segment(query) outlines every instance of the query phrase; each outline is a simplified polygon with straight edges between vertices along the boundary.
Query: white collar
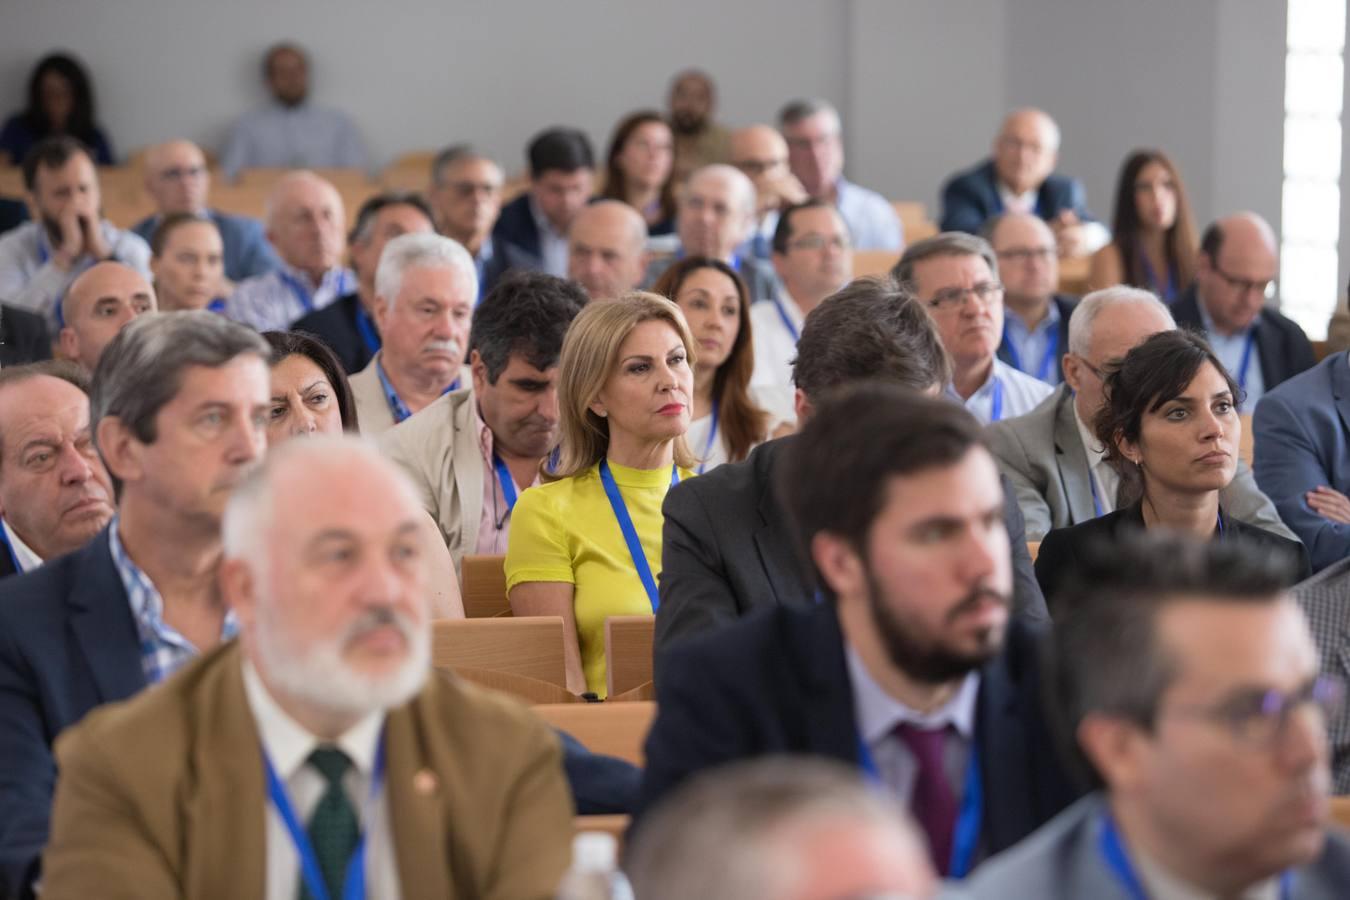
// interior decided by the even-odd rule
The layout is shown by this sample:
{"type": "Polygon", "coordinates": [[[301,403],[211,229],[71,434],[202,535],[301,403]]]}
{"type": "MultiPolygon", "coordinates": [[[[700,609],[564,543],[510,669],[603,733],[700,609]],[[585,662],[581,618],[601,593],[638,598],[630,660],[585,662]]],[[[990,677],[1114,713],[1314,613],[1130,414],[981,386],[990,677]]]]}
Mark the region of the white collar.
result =
{"type": "Polygon", "coordinates": [[[930,713],[922,713],[909,707],[886,692],[877,684],[852,646],[845,643],[846,663],[854,694],[854,706],[860,735],[867,744],[871,745],[890,735],[899,724],[911,723],[926,729],[934,729],[951,725],[964,739],[973,740],[975,729],[975,716],[980,680],[978,669],[968,673],[958,690],[946,704],[930,713]]]}
{"type": "Polygon", "coordinates": [[[20,572],[28,572],[43,565],[44,560],[40,557],[26,544],[6,521],[0,518],[0,528],[4,529],[4,534],[14,555],[16,563],[20,572]]]}
{"type": "Polygon", "coordinates": [[[1073,397],[1071,395],[1068,399],[1072,407],[1075,423],[1088,458],[1090,466],[1094,468],[1104,463],[1106,455],[1105,448],[1101,444],[1099,440],[1082,420],[1073,397]]]}

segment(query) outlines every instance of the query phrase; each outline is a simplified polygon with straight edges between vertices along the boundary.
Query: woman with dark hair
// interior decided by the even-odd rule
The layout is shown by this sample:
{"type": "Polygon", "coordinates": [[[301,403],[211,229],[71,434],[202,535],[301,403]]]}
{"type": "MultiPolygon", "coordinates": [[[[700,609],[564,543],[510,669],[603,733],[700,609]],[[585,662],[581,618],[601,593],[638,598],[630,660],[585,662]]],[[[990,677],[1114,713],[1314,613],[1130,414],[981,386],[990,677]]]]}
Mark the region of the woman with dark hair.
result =
{"type": "Polygon", "coordinates": [[[1197,243],[1192,214],[1182,180],[1174,163],[1160,150],[1137,150],[1129,156],[1122,167],[1117,186],[1113,222],[1113,240],[1094,254],[1091,260],[1089,283],[1094,290],[1122,283],[1152,291],[1169,304],[1192,282],[1196,267],[1197,243]]]}
{"type": "Polygon", "coordinates": [[[686,441],[700,459],[698,469],[700,473],[726,462],[743,461],[753,447],[767,439],[778,424],[756,401],[749,386],[754,367],[753,347],[747,286],[725,262],[705,257],[689,257],[676,261],[656,282],[652,291],[673,300],[684,314],[696,342],[698,356],[694,369],[694,407],[686,441]]]}
{"type": "MultiPolygon", "coordinates": [[[[1286,553],[1298,561],[1299,580],[1312,574],[1304,545],[1229,517],[1219,505],[1220,491],[1234,479],[1242,425],[1237,411],[1240,389],[1201,335],[1183,329],[1157,333],[1129,351],[1122,361],[1108,368],[1103,381],[1105,401],[1092,427],[1108,462],[1120,475],[1124,496],[1137,498],[1119,505],[1116,511],[1074,526],[1051,531],[1042,542],[1035,565],[1037,577],[1055,615],[1055,588],[1076,564],[1088,543],[1113,540],[1129,529],[1166,528],[1207,539],[1248,541],[1253,552],[1286,553]]],[[[1094,478],[1090,484],[1095,498],[1103,488],[1094,478]]]]}
{"type": "Polygon", "coordinates": [[[267,331],[262,335],[271,347],[271,397],[267,423],[269,445],[275,445],[290,438],[321,433],[358,432],[357,414],[352,392],[341,364],[331,349],[317,337],[301,332],[267,331]]]}
{"type": "Polygon", "coordinates": [[[110,165],[114,162],[111,146],[96,121],[96,109],[91,82],[82,65],[70,55],[54,53],[42,59],[31,74],[28,85],[28,102],[25,110],[10,117],[0,131],[0,161],[19,166],[32,147],[44,138],[60,135],[68,135],[81,141],[88,149],[96,165],[110,165]]]}
{"type": "Polygon", "coordinates": [[[675,211],[671,174],[673,165],[673,138],[670,128],[657,112],[643,111],[626,116],[616,127],[609,146],[603,197],[627,203],[638,211],[647,223],[649,236],[673,234],[675,211]]]}

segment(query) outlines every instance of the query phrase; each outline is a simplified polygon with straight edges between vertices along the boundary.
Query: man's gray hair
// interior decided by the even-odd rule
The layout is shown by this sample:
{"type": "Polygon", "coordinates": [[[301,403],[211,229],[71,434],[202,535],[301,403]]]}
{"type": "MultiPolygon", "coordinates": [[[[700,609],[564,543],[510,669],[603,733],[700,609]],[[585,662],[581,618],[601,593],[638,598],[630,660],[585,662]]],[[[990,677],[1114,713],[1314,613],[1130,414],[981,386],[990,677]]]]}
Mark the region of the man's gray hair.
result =
{"type": "Polygon", "coordinates": [[[723,180],[730,186],[733,196],[743,215],[751,216],[755,213],[757,195],[753,182],[740,170],[730,165],[722,163],[714,163],[697,168],[688,176],[686,184],[691,187],[695,182],[703,179],[712,178],[723,180]]]}
{"type": "Polygon", "coordinates": [[[416,268],[435,268],[446,267],[458,270],[469,280],[471,296],[478,297],[478,274],[472,257],[462,245],[452,239],[432,233],[402,234],[389,241],[382,252],[375,275],[375,293],[391,306],[396,302],[406,271],[416,268]]]}
{"type": "Polygon", "coordinates": [[[1177,327],[1170,310],[1152,292],[1127,285],[1116,285],[1087,294],[1071,313],[1069,324],[1068,350],[1077,356],[1086,358],[1089,354],[1092,338],[1092,329],[1096,318],[1103,310],[1116,305],[1136,304],[1152,308],[1166,319],[1169,330],[1177,327]]]}
{"type": "Polygon", "coordinates": [[[825,113],[831,117],[835,124],[835,131],[839,130],[841,121],[838,111],[835,106],[826,100],[818,98],[804,98],[790,101],[779,112],[779,128],[785,128],[818,114],[825,113]]]}
{"type": "Polygon", "coordinates": [[[948,231],[909,245],[890,273],[901,285],[912,291],[917,291],[914,276],[914,270],[917,263],[927,259],[943,257],[977,256],[984,259],[993,277],[998,278],[997,258],[989,242],[983,238],[963,232],[948,231]]]}
{"type": "Polygon", "coordinates": [[[435,186],[443,186],[445,170],[457,163],[468,160],[483,160],[495,163],[492,159],[469,144],[456,144],[447,147],[440,151],[434,158],[431,165],[431,183],[435,186]]]}

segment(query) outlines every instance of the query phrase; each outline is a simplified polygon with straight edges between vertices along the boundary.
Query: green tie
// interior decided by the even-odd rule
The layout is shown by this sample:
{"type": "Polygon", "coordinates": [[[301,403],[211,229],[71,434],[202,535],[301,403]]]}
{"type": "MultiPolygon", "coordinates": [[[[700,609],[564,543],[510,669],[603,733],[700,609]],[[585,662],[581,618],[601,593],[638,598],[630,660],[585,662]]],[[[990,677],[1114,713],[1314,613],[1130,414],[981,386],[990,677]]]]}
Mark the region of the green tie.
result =
{"type": "MultiPolygon", "coordinates": [[[[359,825],[355,810],[342,784],[342,779],[352,765],[350,757],[332,745],[320,747],[312,752],[307,761],[325,778],[326,788],[308,823],[307,832],[331,900],[339,900],[342,896],[347,866],[359,840],[359,825]]],[[[305,885],[302,876],[299,897],[303,900],[315,900],[305,885]]]]}

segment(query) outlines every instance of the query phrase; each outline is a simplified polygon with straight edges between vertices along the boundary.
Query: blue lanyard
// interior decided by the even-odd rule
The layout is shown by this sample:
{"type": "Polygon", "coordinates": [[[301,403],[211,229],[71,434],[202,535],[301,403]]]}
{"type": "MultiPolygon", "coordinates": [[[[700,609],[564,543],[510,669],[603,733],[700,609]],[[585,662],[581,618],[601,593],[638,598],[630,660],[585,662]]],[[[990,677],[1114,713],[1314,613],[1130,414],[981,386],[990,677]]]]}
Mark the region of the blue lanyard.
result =
{"type": "MultiPolygon", "coordinates": [[[[1051,375],[1052,367],[1056,360],[1059,341],[1059,330],[1057,326],[1051,329],[1047,337],[1046,350],[1037,371],[1034,375],[1039,380],[1048,382],[1051,375]]],[[[1013,367],[1030,374],[1023,366],[1015,344],[1010,335],[1007,321],[1005,318],[1004,329],[1004,343],[1007,348],[1013,367]]]]}
{"type": "Polygon", "coordinates": [[[1141,248],[1138,255],[1145,278],[1151,287],[1157,290],[1160,296],[1165,302],[1169,302],[1175,298],[1176,292],[1176,286],[1175,269],[1170,263],[1166,270],[1166,281],[1160,286],[1157,275],[1154,271],[1148,258],[1141,248]]]}
{"type": "Polygon", "coordinates": [[[226,307],[226,302],[224,298],[216,298],[209,302],[206,308],[208,311],[224,315],[226,307]]]}
{"type": "Polygon", "coordinates": [[[365,347],[372,355],[381,349],[382,343],[381,338],[376,330],[372,320],[358,296],[357,300],[356,319],[357,329],[365,347]]]}
{"type": "MultiPolygon", "coordinates": [[[[602,484],[622,533],[634,566],[648,596],[654,614],[659,607],[659,595],[657,585],[633,522],[627,510],[625,502],[605,458],[599,462],[599,472],[602,484]]],[[[679,483],[678,467],[672,462],[671,479],[671,487],[679,483]]]]}
{"type": "Polygon", "coordinates": [[[1089,465],[1088,478],[1092,496],[1095,514],[1096,517],[1100,517],[1105,514],[1098,494],[1096,478],[1089,465]]]}
{"type": "Polygon", "coordinates": [[[1000,378],[996,375],[993,376],[994,385],[991,406],[990,422],[995,422],[1000,421],[1002,417],[1004,396],[1004,387],[1000,378]]]}
{"type": "MultiPolygon", "coordinates": [[[[967,876],[973,866],[980,835],[983,804],[982,777],[977,746],[972,740],[960,808],[953,836],[952,853],[949,863],[947,877],[958,880],[967,876]]],[[[875,761],[866,743],[859,733],[858,740],[858,753],[860,766],[868,779],[877,786],[884,786],[875,761]]]]}
{"type": "Polygon", "coordinates": [[[1256,334],[1254,325],[1250,329],[1246,340],[1238,371],[1238,382],[1240,387],[1245,391],[1247,382],[1247,378],[1253,353],[1256,334]]]}
{"type": "Polygon", "coordinates": [[[718,429],[719,415],[719,400],[715,398],[713,401],[711,413],[711,424],[701,461],[697,469],[697,474],[703,474],[709,457],[713,449],[718,429]]]}
{"type": "Polygon", "coordinates": [[[775,306],[783,324],[792,337],[795,344],[799,339],[799,331],[793,322],[780,299],[772,296],[771,301],[775,306]]]}
{"type": "Polygon", "coordinates": [[[9,539],[6,526],[0,521],[0,545],[3,545],[13,565],[14,570],[17,575],[25,572],[9,539]]]}
{"type": "Polygon", "coordinates": [[[38,243],[37,250],[39,265],[44,265],[50,260],[50,253],[47,244],[47,239],[40,229],[38,236],[38,243]]]}
{"type": "MultiPolygon", "coordinates": [[[[400,423],[412,416],[412,411],[400,397],[385,373],[381,361],[376,361],[376,368],[378,376],[385,394],[386,400],[396,424],[400,423]]],[[[442,396],[459,388],[459,380],[458,378],[442,391],[442,396]]]]}
{"type": "Polygon", "coordinates": [[[507,505],[508,512],[513,511],[518,495],[512,475],[504,462],[494,450],[492,457],[493,465],[507,505]]]}
{"type": "MultiPolygon", "coordinates": [[[[265,748],[261,748],[270,800],[281,817],[291,838],[299,858],[302,879],[315,900],[329,900],[328,892],[312,845],[290,801],[284,785],[271,762],[265,748]]],[[[346,870],[343,889],[343,900],[365,900],[365,854],[367,833],[363,831],[346,870]]],[[[372,775],[370,796],[373,801],[381,786],[384,768],[384,736],[382,730],[372,775]]]]}
{"type": "MultiPolygon", "coordinates": [[[[313,312],[315,308],[313,297],[307,286],[288,272],[278,270],[277,273],[279,277],[300,303],[305,313],[313,312]]],[[[334,296],[340,296],[346,293],[347,281],[346,273],[344,272],[338,275],[334,296]]]]}

